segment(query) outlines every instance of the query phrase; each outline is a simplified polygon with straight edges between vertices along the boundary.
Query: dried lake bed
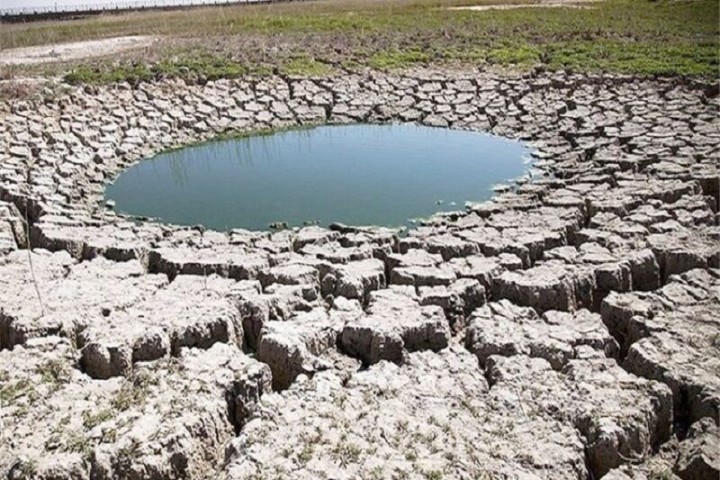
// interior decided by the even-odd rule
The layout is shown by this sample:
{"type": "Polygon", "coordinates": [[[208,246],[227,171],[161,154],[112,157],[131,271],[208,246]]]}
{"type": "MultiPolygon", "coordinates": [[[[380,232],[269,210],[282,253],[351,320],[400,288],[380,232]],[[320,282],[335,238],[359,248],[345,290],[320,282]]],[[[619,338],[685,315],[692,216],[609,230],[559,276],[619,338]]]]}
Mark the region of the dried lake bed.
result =
{"type": "Polygon", "coordinates": [[[0,103],[0,381],[2,390],[0,472],[11,478],[488,478],[627,479],[660,474],[675,478],[717,478],[720,349],[719,98],[710,83],[547,72],[505,77],[476,71],[420,70],[389,74],[369,70],[325,78],[266,77],[215,81],[199,86],[176,81],[78,88],[54,98],[0,103]],[[351,225],[313,226],[273,232],[242,229],[228,231],[137,221],[105,208],[105,187],[131,166],[158,153],[232,133],[310,125],[390,122],[484,132],[528,143],[533,149],[535,174],[488,200],[432,216],[403,237],[393,228],[351,225]]]}

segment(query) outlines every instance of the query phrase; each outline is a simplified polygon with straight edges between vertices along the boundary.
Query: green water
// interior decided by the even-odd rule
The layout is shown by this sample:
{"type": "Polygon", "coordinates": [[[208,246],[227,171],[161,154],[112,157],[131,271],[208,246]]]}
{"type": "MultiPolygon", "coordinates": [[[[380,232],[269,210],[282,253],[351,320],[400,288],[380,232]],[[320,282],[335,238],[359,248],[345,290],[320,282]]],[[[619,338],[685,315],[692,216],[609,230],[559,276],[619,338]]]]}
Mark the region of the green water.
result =
{"type": "Polygon", "coordinates": [[[237,228],[264,230],[272,222],[285,222],[291,226],[313,223],[324,225],[334,222],[356,225],[400,226],[414,218],[427,216],[439,211],[462,209],[466,201],[478,201],[490,198],[492,186],[522,175],[526,170],[529,150],[519,142],[479,133],[408,125],[352,125],[348,126],[328,126],[208,143],[162,154],[131,167],[106,189],[106,198],[116,201],[116,210],[130,215],[151,217],[166,222],[184,225],[201,225],[218,230],[237,228]]]}

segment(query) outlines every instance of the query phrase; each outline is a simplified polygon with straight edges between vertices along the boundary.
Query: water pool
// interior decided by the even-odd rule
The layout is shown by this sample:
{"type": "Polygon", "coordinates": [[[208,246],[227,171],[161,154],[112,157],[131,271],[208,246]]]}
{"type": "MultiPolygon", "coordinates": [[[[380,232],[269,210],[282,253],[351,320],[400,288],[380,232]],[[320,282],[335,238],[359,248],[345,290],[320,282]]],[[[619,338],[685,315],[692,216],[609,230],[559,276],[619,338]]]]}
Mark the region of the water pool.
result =
{"type": "Polygon", "coordinates": [[[527,169],[528,148],[521,143],[487,134],[403,124],[326,126],[207,143],[161,154],[137,164],[121,174],[106,190],[106,198],[114,201],[118,212],[184,225],[199,225],[218,230],[241,228],[263,230],[277,222],[295,226],[339,222],[351,225],[402,226],[411,219],[430,215],[438,211],[461,209],[466,201],[480,201],[491,197],[493,185],[522,175],[527,169]]]}

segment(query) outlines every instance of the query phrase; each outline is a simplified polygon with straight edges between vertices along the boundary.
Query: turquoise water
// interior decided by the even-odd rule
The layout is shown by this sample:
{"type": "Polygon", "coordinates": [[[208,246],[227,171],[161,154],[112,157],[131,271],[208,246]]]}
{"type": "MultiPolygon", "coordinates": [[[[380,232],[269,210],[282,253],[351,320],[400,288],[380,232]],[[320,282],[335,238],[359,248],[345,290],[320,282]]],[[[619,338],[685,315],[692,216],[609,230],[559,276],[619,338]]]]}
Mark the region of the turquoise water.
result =
{"type": "Polygon", "coordinates": [[[208,143],[162,154],[131,167],[106,189],[106,198],[116,201],[116,211],[137,216],[146,216],[174,224],[199,225],[218,230],[237,228],[264,230],[273,222],[285,222],[292,227],[312,223],[323,225],[336,222],[352,225],[400,226],[415,218],[428,216],[438,211],[462,209],[466,201],[479,201],[491,198],[493,185],[521,176],[528,168],[526,161],[529,151],[522,143],[486,134],[410,125],[353,125],[349,126],[328,126],[208,143]]]}

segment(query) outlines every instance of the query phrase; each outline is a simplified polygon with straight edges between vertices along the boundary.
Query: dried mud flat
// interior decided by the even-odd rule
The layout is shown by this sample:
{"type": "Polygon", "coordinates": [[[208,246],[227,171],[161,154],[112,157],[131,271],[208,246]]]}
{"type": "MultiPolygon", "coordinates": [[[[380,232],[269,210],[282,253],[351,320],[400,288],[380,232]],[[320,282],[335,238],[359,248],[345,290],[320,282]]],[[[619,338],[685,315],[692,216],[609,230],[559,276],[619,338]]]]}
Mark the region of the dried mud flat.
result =
{"type": "Polygon", "coordinates": [[[157,41],[159,37],[147,36],[126,36],[105,39],[37,46],[20,48],[8,49],[0,51],[0,65],[27,65],[69,61],[95,57],[107,56],[150,46],[157,41]]]}
{"type": "Polygon", "coordinates": [[[530,8],[581,8],[594,8],[592,4],[603,0],[540,0],[533,3],[518,3],[479,5],[475,5],[452,7],[446,8],[449,10],[457,10],[476,11],[480,12],[498,10],[506,10],[530,8]]]}
{"type": "Polygon", "coordinates": [[[0,422],[0,473],[8,478],[73,479],[147,478],[520,479],[717,479],[719,472],[720,341],[719,100],[711,85],[616,76],[585,76],[560,73],[505,77],[485,73],[419,70],[404,74],[352,73],[326,79],[272,78],[219,81],[195,87],[176,82],[78,89],[52,99],[0,105],[0,422]],[[339,226],[276,232],[221,232],[131,221],[103,208],[103,186],[129,165],[163,149],[205,139],[227,132],[306,124],[401,121],[490,132],[533,142],[537,159],[532,174],[487,202],[432,217],[405,237],[388,228],[339,226]]]}

